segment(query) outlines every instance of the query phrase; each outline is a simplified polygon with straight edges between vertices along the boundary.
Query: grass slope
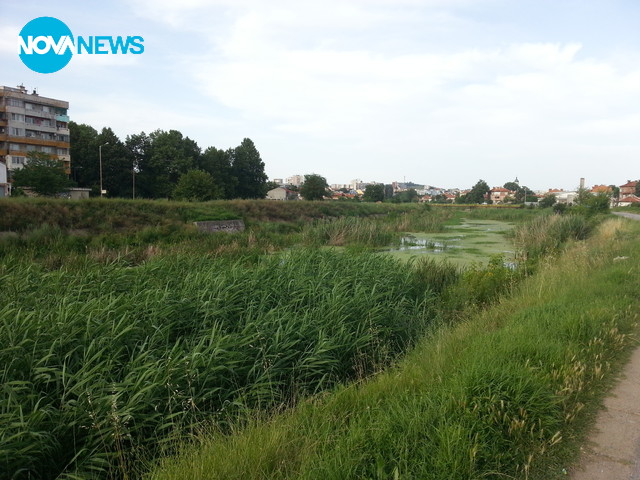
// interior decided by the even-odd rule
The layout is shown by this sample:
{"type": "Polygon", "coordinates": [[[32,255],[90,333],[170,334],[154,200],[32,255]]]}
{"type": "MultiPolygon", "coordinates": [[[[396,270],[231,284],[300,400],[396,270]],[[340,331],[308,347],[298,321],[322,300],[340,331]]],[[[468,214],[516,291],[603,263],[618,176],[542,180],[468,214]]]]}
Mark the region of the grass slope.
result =
{"type": "Polygon", "coordinates": [[[473,315],[457,326],[443,329],[423,341],[400,365],[366,382],[306,401],[290,412],[247,426],[228,436],[215,431],[200,438],[201,444],[185,447],[181,457],[167,460],[148,477],[155,479],[214,478],[237,479],[292,479],[399,478],[403,479],[562,478],[562,469],[575,453],[584,428],[603,391],[633,345],[640,304],[637,288],[640,278],[640,245],[637,241],[640,226],[624,220],[605,221],[594,237],[546,260],[535,275],[525,280],[515,295],[473,315]]]}

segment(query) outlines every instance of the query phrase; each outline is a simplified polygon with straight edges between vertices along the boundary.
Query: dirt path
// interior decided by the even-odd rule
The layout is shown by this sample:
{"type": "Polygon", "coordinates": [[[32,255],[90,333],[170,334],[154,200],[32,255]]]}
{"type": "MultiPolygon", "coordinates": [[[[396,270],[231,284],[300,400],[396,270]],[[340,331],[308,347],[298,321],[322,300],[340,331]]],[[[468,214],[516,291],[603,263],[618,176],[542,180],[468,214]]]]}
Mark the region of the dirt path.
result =
{"type": "MultiPolygon", "coordinates": [[[[640,348],[637,348],[623,372],[620,381],[605,400],[603,409],[598,415],[595,426],[587,444],[583,447],[580,461],[572,470],[570,480],[640,480],[640,348]]],[[[616,215],[640,221],[640,215],[616,211],[616,215]]]]}
{"type": "Polygon", "coordinates": [[[598,415],[594,429],[590,436],[588,443],[582,449],[582,455],[579,464],[574,468],[570,477],[573,480],[640,480],[640,347],[634,353],[630,361],[625,368],[620,381],[604,402],[604,408],[598,415]]]}

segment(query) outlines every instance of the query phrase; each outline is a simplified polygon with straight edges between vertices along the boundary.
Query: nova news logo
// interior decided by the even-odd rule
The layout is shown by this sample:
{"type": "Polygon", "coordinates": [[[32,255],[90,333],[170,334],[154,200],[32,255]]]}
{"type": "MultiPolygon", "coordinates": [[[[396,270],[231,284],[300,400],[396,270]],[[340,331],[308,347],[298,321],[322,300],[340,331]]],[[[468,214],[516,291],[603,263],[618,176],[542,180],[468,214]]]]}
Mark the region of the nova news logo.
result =
{"type": "Polygon", "coordinates": [[[20,58],[27,67],[36,72],[45,74],[57,72],[66,66],[74,54],[140,54],[144,52],[143,37],[139,36],[116,37],[112,36],[79,36],[75,39],[70,29],[65,23],[54,17],[40,17],[32,20],[25,25],[20,32],[19,37],[20,58]]]}

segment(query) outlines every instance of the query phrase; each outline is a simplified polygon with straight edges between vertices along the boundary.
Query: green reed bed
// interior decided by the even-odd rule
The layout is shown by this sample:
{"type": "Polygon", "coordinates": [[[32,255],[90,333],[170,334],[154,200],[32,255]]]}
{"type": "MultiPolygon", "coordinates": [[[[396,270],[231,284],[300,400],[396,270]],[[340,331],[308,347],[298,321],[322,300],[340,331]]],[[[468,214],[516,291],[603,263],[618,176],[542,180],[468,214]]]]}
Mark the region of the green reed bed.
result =
{"type": "Polygon", "coordinates": [[[390,258],[371,254],[340,254],[332,251],[296,250],[278,255],[230,259],[183,255],[153,257],[138,267],[129,267],[118,261],[98,263],[86,257],[54,270],[10,256],[0,265],[0,405],[0,471],[10,478],[42,478],[138,475],[141,467],[133,463],[156,453],[213,421],[224,431],[226,425],[236,425],[247,410],[278,408],[296,403],[299,398],[375,372],[418,339],[435,314],[430,284],[446,281],[422,275],[390,258]]]}
{"type": "Polygon", "coordinates": [[[423,206],[417,206],[413,211],[400,213],[394,212],[373,218],[347,217],[317,220],[304,226],[301,233],[302,242],[307,245],[325,245],[334,246],[357,245],[369,247],[383,247],[398,242],[403,232],[441,232],[444,228],[444,222],[453,216],[451,212],[442,210],[434,211],[423,206]]]}

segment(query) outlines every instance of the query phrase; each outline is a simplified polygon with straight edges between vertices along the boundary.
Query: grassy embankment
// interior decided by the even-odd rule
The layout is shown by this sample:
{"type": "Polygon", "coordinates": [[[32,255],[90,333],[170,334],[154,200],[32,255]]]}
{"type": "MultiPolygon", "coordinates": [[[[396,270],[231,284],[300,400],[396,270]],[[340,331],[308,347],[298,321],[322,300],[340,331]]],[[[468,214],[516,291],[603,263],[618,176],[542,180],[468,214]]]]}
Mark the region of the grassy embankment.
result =
{"type": "Polygon", "coordinates": [[[149,477],[156,479],[213,478],[237,479],[346,478],[456,479],[487,478],[562,478],[603,391],[634,344],[640,303],[636,288],[640,280],[640,226],[624,220],[609,220],[600,226],[596,235],[584,242],[574,243],[561,255],[556,247],[567,231],[583,237],[585,224],[572,217],[549,217],[517,234],[530,260],[545,250],[555,252],[540,263],[536,274],[524,280],[514,294],[483,310],[477,311],[460,323],[427,336],[399,365],[371,379],[301,403],[295,409],[266,421],[258,420],[229,436],[214,430],[200,438],[201,444],[187,446],[179,460],[168,460],[149,477]]]}
{"type": "Polygon", "coordinates": [[[82,258],[89,257],[103,263],[116,261],[133,265],[159,255],[173,255],[186,252],[206,256],[231,256],[261,255],[302,244],[313,246],[327,245],[340,246],[348,245],[369,248],[388,244],[398,237],[403,229],[440,228],[443,221],[451,217],[451,213],[441,211],[430,213],[422,206],[332,202],[217,201],[199,204],[170,202],[117,200],[57,201],[38,199],[5,199],[0,204],[0,256],[18,252],[54,268],[74,260],[74,256],[82,258]],[[235,219],[244,219],[247,228],[243,233],[210,235],[197,232],[192,221],[235,219]]]}

